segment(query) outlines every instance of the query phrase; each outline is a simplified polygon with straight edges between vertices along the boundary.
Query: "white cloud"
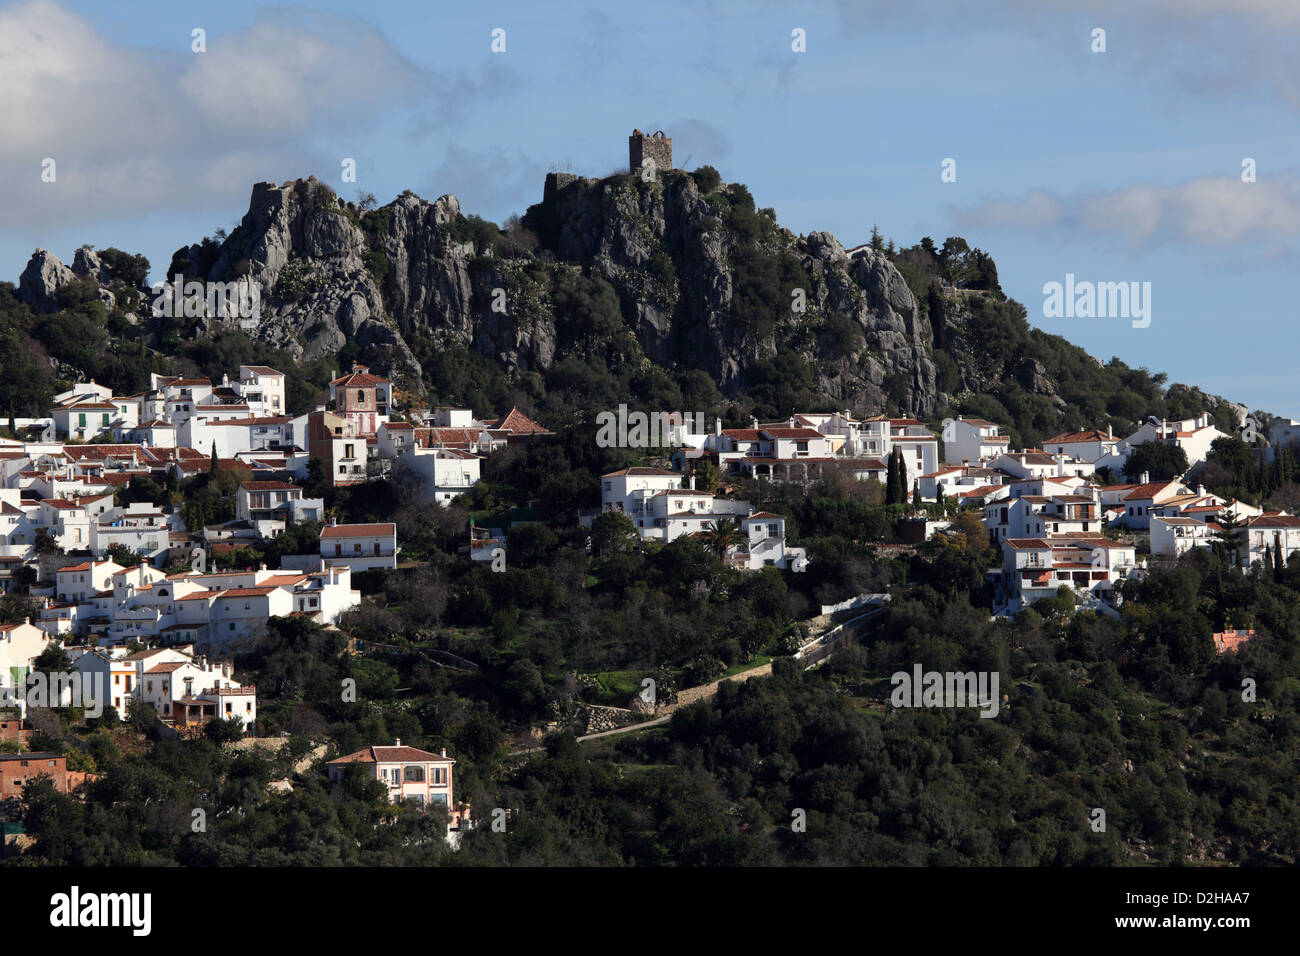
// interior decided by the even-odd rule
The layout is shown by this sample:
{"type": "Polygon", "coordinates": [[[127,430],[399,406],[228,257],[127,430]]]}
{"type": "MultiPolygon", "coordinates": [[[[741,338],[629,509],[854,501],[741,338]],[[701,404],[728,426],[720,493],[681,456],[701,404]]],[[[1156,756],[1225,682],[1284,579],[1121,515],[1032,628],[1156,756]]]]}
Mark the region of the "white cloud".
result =
{"type": "Polygon", "coordinates": [[[387,108],[408,104],[440,83],[399,54],[376,28],[357,18],[304,11],[264,11],[245,29],[206,36],[207,53],[192,53],[187,35],[174,51],[119,45],[98,34],[89,22],[52,0],[29,0],[0,10],[0,105],[4,133],[0,140],[0,182],[5,182],[5,221],[11,226],[68,224],[158,210],[228,204],[233,196],[244,197],[253,181],[306,174],[319,166],[322,138],[334,146],[363,138],[387,108]],[[41,161],[48,156],[57,162],[57,182],[41,182],[41,161]]]}
{"type": "Polygon", "coordinates": [[[1065,197],[1038,190],[1018,199],[994,198],[956,212],[957,221],[965,228],[1004,227],[1043,232],[1084,232],[1095,235],[1124,237],[1134,249],[1180,241],[1214,249],[1258,242],[1261,253],[1275,253],[1285,248],[1300,232],[1300,179],[1291,173],[1246,184],[1235,178],[1209,177],[1171,186],[1140,184],[1107,192],[1065,197]]]}

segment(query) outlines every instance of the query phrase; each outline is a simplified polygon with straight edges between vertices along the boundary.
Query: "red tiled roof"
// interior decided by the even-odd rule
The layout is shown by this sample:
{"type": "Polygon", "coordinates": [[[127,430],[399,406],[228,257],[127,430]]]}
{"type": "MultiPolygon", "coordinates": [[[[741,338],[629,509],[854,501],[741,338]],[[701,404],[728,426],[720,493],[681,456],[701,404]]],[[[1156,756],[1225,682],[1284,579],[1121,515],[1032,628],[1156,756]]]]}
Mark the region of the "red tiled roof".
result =
{"type": "Polygon", "coordinates": [[[330,382],[331,385],[346,387],[365,387],[388,384],[388,380],[368,373],[358,371],[349,373],[330,382]]]}
{"type": "Polygon", "coordinates": [[[512,408],[505,417],[495,424],[495,428],[508,431],[514,434],[552,434],[547,429],[526,416],[516,408],[512,408]]]}
{"type": "Polygon", "coordinates": [[[224,598],[233,597],[243,597],[264,596],[278,589],[273,586],[257,586],[259,587],[239,588],[235,588],[224,591],[220,596],[224,598]]]}
{"type": "Polygon", "coordinates": [[[782,428],[764,428],[760,431],[767,437],[775,439],[820,439],[826,437],[812,428],[796,428],[784,427],[782,428]]]}
{"type": "Polygon", "coordinates": [[[1115,441],[1116,439],[1097,430],[1063,433],[1043,441],[1043,445],[1103,441],[1115,441]]]}
{"type": "Polygon", "coordinates": [[[356,524],[332,525],[322,529],[320,538],[328,538],[396,534],[396,523],[371,523],[369,524],[356,524]]]}
{"type": "Polygon", "coordinates": [[[328,762],[332,764],[340,764],[354,762],[382,763],[391,762],[432,762],[455,763],[454,759],[403,745],[404,746],[372,746],[328,762]]]}
{"type": "Polygon", "coordinates": [[[1125,500],[1135,500],[1152,498],[1161,491],[1177,482],[1171,480],[1167,481],[1152,482],[1145,484],[1135,486],[1131,492],[1125,496],[1125,500]]]}
{"type": "Polygon", "coordinates": [[[634,466],[609,473],[601,476],[602,478],[623,477],[635,477],[656,476],[677,477],[679,473],[662,469],[640,466],[634,466]]]}

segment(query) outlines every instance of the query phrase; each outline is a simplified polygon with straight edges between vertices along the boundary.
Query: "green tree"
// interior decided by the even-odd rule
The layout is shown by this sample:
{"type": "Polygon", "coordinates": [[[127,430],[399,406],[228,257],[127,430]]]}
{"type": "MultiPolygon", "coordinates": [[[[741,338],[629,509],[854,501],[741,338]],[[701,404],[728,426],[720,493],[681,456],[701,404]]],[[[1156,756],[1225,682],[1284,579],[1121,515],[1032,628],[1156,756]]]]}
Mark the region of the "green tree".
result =
{"type": "Polygon", "coordinates": [[[639,543],[640,537],[634,524],[626,515],[612,511],[604,511],[592,521],[591,533],[593,554],[598,557],[624,553],[632,549],[639,543]]]}
{"type": "Polygon", "coordinates": [[[1150,481],[1163,481],[1180,477],[1188,470],[1187,456],[1181,447],[1158,441],[1147,441],[1136,446],[1131,452],[1123,468],[1125,476],[1131,481],[1138,480],[1142,474],[1147,473],[1150,481]]]}
{"type": "Polygon", "coordinates": [[[1233,566],[1241,566],[1241,552],[1247,540],[1247,531],[1245,527],[1239,524],[1236,514],[1226,508],[1216,517],[1219,528],[1214,537],[1223,544],[1233,566]]]}

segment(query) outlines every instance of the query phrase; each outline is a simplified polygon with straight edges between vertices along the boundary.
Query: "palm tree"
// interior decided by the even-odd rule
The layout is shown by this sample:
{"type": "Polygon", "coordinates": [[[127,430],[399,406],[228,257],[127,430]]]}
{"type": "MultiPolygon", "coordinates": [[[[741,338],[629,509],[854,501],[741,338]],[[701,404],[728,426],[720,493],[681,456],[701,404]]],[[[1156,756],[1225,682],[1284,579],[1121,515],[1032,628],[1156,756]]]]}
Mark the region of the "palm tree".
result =
{"type": "Polygon", "coordinates": [[[728,518],[720,518],[706,525],[704,532],[704,537],[707,547],[721,559],[725,560],[727,552],[740,543],[742,539],[741,528],[735,520],[728,518]]]}

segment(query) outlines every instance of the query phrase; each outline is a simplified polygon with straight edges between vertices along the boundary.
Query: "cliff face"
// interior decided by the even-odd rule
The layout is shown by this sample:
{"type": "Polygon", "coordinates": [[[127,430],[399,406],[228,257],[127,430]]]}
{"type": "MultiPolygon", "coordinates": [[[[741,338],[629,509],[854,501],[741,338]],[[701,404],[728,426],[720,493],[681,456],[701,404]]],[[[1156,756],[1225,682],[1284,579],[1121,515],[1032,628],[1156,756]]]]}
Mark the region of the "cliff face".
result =
{"type": "MultiPolygon", "coordinates": [[[[252,319],[201,318],[201,332],[236,323],[249,334],[303,358],[317,358],[355,341],[374,366],[389,371],[415,392],[422,386],[418,354],[456,343],[508,366],[539,371],[591,344],[574,330],[583,324],[568,288],[578,282],[607,281],[617,297],[622,327],[605,335],[625,341],[634,359],[703,370],[726,392],[748,385],[758,362],[783,354],[799,356],[810,370],[813,390],[842,407],[870,413],[883,410],[891,397],[903,411],[925,416],[943,407],[947,398],[937,391],[930,322],[921,319],[907,283],[884,255],[865,248],[849,256],[835,238],[821,231],[799,238],[754,207],[746,189],[710,183],[707,193],[691,175],[672,170],[650,184],[630,175],[594,180],[562,174],[547,177],[542,202],[530,209],[521,228],[504,235],[464,217],[453,195],[428,202],[408,192],[380,209],[368,210],[343,201],[316,179],[254,186],[248,212],[220,245],[210,241],[178,250],[167,274],[219,283],[249,277],[261,285],[260,314],[252,319]]],[[[36,311],[54,311],[57,291],[75,277],[99,278],[90,254],[69,268],[40,250],[21,277],[20,294],[36,311]]]]}
{"type": "Polygon", "coordinates": [[[784,348],[798,352],[815,370],[817,391],[840,404],[869,411],[883,409],[888,384],[902,408],[928,415],[947,401],[936,392],[929,325],[918,321],[916,305],[903,278],[882,253],[861,249],[850,258],[835,237],[820,231],[801,238],[775,226],[753,240],[729,224],[724,203],[710,203],[690,175],[665,175],[660,183],[646,184],[628,176],[596,181],[560,174],[549,175],[542,205],[529,212],[543,239],[561,261],[581,264],[610,282],[618,293],[625,318],[648,357],[661,365],[676,363],[706,371],[726,390],[746,384],[752,365],[784,348]],[[771,322],[756,326],[747,310],[754,301],[738,302],[737,291],[750,277],[745,268],[761,267],[782,256],[793,266],[764,288],[777,303],[771,322]],[[656,257],[666,256],[672,267],[656,268],[656,257]]]}

